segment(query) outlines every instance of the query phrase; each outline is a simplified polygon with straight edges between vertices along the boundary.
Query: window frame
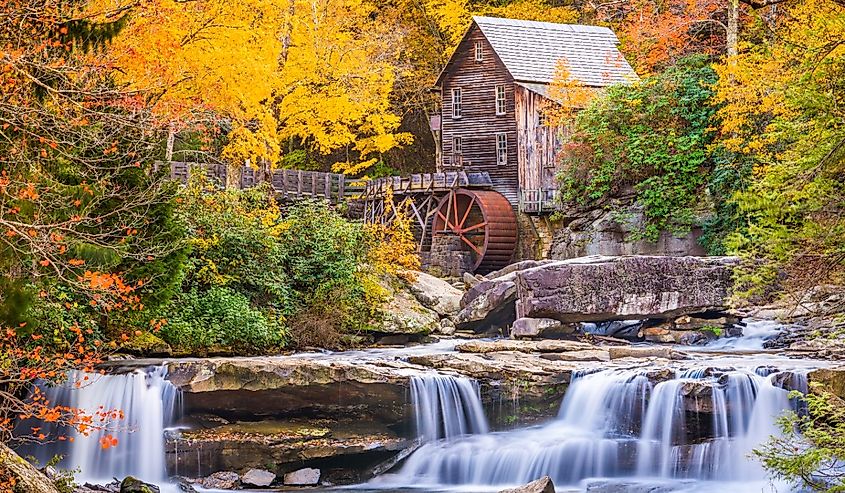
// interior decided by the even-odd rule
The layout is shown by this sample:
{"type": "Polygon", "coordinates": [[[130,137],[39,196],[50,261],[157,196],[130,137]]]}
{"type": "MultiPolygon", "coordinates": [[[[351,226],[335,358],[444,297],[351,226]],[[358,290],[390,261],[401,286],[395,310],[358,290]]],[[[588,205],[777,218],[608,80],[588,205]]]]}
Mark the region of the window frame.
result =
{"type": "Polygon", "coordinates": [[[496,85],[494,90],[495,92],[495,97],[496,115],[499,116],[506,115],[507,109],[506,89],[505,85],[496,85]]]}
{"type": "Polygon", "coordinates": [[[452,136],[452,165],[462,165],[463,147],[463,141],[462,136],[452,136]]]}
{"type": "Polygon", "coordinates": [[[475,44],[475,61],[478,62],[483,62],[484,58],[483,45],[482,41],[476,41],[475,44]]]}
{"type": "Polygon", "coordinates": [[[462,118],[462,91],[461,87],[455,87],[451,89],[452,103],[452,118],[457,119],[462,118]]]}
{"type": "Polygon", "coordinates": [[[501,132],[495,134],[496,154],[496,164],[500,166],[508,164],[508,144],[507,133],[501,132]]]}

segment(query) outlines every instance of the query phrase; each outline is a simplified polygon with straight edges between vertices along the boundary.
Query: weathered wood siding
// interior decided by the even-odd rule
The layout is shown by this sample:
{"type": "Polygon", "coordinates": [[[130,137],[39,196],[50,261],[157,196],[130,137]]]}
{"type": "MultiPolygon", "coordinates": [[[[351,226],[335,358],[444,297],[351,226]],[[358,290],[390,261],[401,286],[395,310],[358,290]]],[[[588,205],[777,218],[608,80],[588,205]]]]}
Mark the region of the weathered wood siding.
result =
{"type": "Polygon", "coordinates": [[[545,105],[550,103],[544,97],[524,87],[516,85],[515,90],[515,106],[518,137],[518,172],[520,189],[524,191],[542,193],[559,189],[556,178],[558,168],[557,155],[560,149],[562,128],[541,125],[541,115],[545,105]]]}
{"type": "Polygon", "coordinates": [[[461,163],[453,163],[453,139],[457,136],[462,138],[462,162],[463,170],[488,172],[494,184],[494,189],[505,195],[515,207],[518,202],[517,135],[513,80],[477,26],[473,26],[456,51],[441,80],[442,102],[442,124],[443,165],[447,168],[461,163]],[[496,137],[497,133],[506,133],[508,143],[508,157],[506,165],[497,165],[497,144],[496,137]],[[453,118],[452,89],[460,86],[462,94],[462,118],[453,118]],[[496,115],[496,85],[505,86],[506,110],[503,115],[496,115]],[[475,59],[475,41],[483,42],[483,61],[479,62],[475,59]]]}

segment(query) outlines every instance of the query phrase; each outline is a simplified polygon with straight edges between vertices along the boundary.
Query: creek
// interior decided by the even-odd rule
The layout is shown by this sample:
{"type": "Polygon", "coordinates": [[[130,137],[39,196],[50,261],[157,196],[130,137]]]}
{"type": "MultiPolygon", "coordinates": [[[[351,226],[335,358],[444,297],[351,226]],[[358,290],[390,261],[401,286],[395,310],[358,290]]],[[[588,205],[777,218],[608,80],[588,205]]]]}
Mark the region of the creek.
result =
{"type": "MultiPolygon", "coordinates": [[[[782,485],[770,485],[762,467],[752,457],[752,450],[777,431],[776,418],[798,404],[788,396],[791,390],[807,391],[807,371],[824,362],[798,361],[764,355],[758,356],[695,353],[696,359],[674,363],[641,361],[573,371],[557,415],[541,424],[497,431],[489,424],[478,381],[449,371],[404,368],[413,416],[408,416],[418,448],[394,468],[356,487],[369,490],[420,489],[430,491],[489,491],[526,483],[547,474],[552,477],[559,491],[618,492],[689,492],[756,491],[789,491],[782,485]]],[[[78,482],[104,483],[129,475],[162,485],[180,472],[165,461],[166,436],[177,434],[182,402],[180,390],[168,380],[167,363],[117,374],[98,375],[74,373],[68,386],[46,389],[50,401],[91,411],[99,408],[124,410],[126,418],[118,430],[108,431],[119,439],[117,448],[105,450],[99,444],[104,431],[27,450],[44,462],[57,453],[65,456],[62,467],[79,469],[78,482]]],[[[362,359],[388,366],[406,356],[402,349],[296,355],[292,358],[322,358],[334,362],[362,359]]],[[[724,352],[755,347],[773,328],[761,323],[746,339],[714,348],[724,352]]],[[[453,341],[407,349],[407,354],[448,354],[456,349],[453,341]]]]}

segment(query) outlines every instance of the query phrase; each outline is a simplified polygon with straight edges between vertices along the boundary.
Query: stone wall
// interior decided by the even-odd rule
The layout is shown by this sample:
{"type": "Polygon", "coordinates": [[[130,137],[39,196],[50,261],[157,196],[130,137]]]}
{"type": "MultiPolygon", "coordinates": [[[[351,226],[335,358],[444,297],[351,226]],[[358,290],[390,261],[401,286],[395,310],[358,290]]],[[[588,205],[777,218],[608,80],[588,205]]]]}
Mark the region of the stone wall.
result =
{"type": "Polygon", "coordinates": [[[606,209],[591,209],[571,214],[556,223],[548,258],[557,259],[564,259],[595,255],[615,256],[620,255],[640,255],[699,256],[706,255],[706,250],[697,242],[702,234],[701,228],[696,228],[679,238],[668,232],[663,232],[656,242],[636,238],[636,233],[642,229],[645,219],[641,208],[637,206],[629,206],[620,213],[617,205],[606,209]]]}
{"type": "Polygon", "coordinates": [[[423,269],[431,274],[442,277],[461,277],[463,273],[472,271],[473,263],[470,255],[466,250],[462,241],[458,236],[446,234],[436,234],[432,239],[431,250],[423,260],[423,269]]]}

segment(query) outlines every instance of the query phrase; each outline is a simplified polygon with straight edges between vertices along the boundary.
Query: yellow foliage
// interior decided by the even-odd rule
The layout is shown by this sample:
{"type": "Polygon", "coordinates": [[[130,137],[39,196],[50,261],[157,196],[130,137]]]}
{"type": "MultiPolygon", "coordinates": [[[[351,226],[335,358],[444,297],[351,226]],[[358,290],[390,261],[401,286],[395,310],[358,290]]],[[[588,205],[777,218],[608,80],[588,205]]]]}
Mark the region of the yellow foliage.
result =
{"type": "Polygon", "coordinates": [[[385,215],[389,216],[395,210],[395,217],[387,224],[374,224],[365,226],[370,240],[370,247],[368,253],[368,262],[376,274],[389,274],[407,278],[412,275],[411,271],[418,271],[421,267],[419,257],[417,253],[417,244],[411,228],[412,220],[408,212],[408,205],[404,203],[395,205],[392,191],[388,190],[385,200],[385,215]]]}
{"type": "Polygon", "coordinates": [[[563,128],[573,123],[578,111],[586,107],[593,98],[597,95],[598,91],[585,85],[571,76],[565,60],[560,60],[557,65],[554,79],[549,88],[549,98],[557,104],[548,104],[543,109],[543,114],[547,121],[547,126],[563,128]]]}
{"type": "MultiPolygon", "coordinates": [[[[232,122],[231,141],[224,155],[236,161],[267,162],[277,164],[282,143],[292,141],[326,154],[342,149],[354,151],[354,159],[372,163],[373,157],[412,140],[410,134],[396,132],[401,120],[390,105],[401,46],[401,34],[376,20],[376,3],[366,0],[249,0],[233,3],[222,0],[195,0],[188,2],[168,0],[144,0],[134,8],[127,24],[109,51],[116,78],[137,90],[156,95],[153,110],[166,122],[184,122],[209,112],[232,122]]],[[[94,0],[92,12],[103,11],[105,6],[130,0],[94,0]]]]}

